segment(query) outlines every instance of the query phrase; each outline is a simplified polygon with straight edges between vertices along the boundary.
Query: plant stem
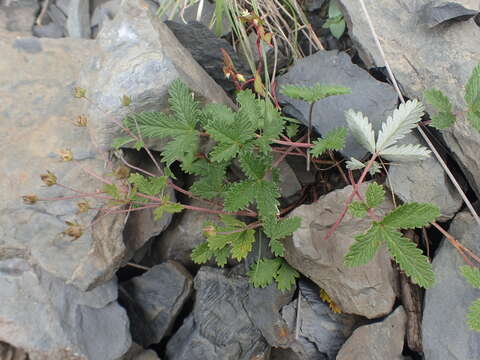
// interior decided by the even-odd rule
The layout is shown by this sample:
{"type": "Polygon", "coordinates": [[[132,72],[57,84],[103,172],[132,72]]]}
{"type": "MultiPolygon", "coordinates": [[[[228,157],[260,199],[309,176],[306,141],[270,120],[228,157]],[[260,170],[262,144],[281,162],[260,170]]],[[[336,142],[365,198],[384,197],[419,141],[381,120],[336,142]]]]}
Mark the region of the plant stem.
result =
{"type": "MultiPolygon", "coordinates": [[[[314,102],[310,104],[308,121],[307,138],[307,142],[310,146],[311,144],[311,139],[312,121],[313,113],[316,102],[314,102]]],[[[310,171],[310,148],[308,148],[307,151],[307,163],[306,170],[309,171],[310,171]]]]}
{"type": "MultiPolygon", "coordinates": [[[[343,210],[339,216],[336,221],[329,230],[325,236],[323,240],[325,241],[329,239],[333,234],[336,230],[345,216],[348,210],[348,208],[354,197],[356,192],[354,185],[354,189],[346,200],[345,205],[343,210]]],[[[374,153],[371,158],[360,177],[358,182],[355,184],[358,186],[362,184],[369,170],[375,161],[378,155],[378,154],[374,153]]]]}

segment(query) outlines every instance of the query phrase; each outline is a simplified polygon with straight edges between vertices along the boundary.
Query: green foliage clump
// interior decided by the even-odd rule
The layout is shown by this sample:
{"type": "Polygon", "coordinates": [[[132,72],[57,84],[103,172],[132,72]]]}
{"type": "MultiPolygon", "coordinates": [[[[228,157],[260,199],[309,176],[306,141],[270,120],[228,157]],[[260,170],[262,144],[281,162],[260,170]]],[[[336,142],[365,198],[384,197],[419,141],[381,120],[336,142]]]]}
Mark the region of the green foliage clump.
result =
{"type": "MultiPolygon", "coordinates": [[[[429,89],[424,94],[425,100],[438,112],[431,117],[431,126],[441,130],[445,129],[453,125],[456,120],[456,116],[454,112],[453,106],[449,99],[440,90],[434,89],[429,89]]],[[[467,107],[465,114],[466,117],[473,128],[480,132],[480,63],[473,70],[470,77],[465,86],[464,100],[465,100],[467,107]]]]}
{"type": "MultiPolygon", "coordinates": [[[[195,99],[191,91],[181,81],[174,81],[169,92],[170,113],[146,112],[130,115],[124,121],[125,126],[134,137],[123,137],[114,143],[117,147],[148,138],[164,139],[166,143],[161,153],[162,160],[166,167],[166,174],[173,175],[169,168],[175,162],[179,162],[182,170],[196,179],[189,189],[192,195],[221,204],[223,208],[218,223],[209,223],[204,226],[205,242],[193,249],[192,258],[198,265],[213,259],[222,268],[230,257],[240,262],[251,252],[257,230],[261,230],[269,239],[269,245],[275,259],[259,258],[248,273],[254,286],[265,286],[275,281],[281,290],[289,289],[299,275],[282,259],[285,251],[282,240],[293,233],[300,225],[300,218],[282,218],[279,209],[280,204],[279,175],[273,159],[272,145],[286,130],[286,120],[269,100],[257,98],[250,90],[239,91],[236,98],[238,105],[237,112],[222,104],[209,104],[203,107],[195,99]],[[229,169],[235,164],[243,174],[236,180],[229,175],[229,169]],[[241,221],[236,215],[243,215],[257,220],[252,222],[241,221]],[[209,139],[209,146],[202,146],[202,139],[209,139]]],[[[159,217],[165,212],[175,213],[182,210],[183,206],[172,202],[162,194],[167,181],[167,177],[149,178],[136,174],[129,178],[131,186],[130,199],[141,205],[150,196],[160,196],[163,202],[154,212],[159,217]]],[[[346,129],[338,129],[315,143],[314,155],[318,156],[325,151],[340,149],[345,141],[346,129]]],[[[348,88],[317,86],[312,89],[300,89],[300,94],[315,101],[323,97],[347,93],[348,88]]]]}
{"type": "MultiPolygon", "coordinates": [[[[345,258],[345,265],[350,266],[357,266],[366,264],[372,259],[381,245],[385,243],[391,256],[399,265],[402,270],[417,284],[423,287],[431,287],[434,282],[434,275],[432,267],[427,257],[417,248],[415,243],[403,236],[400,230],[425,227],[440,215],[438,208],[430,204],[422,203],[406,203],[393,210],[380,220],[373,222],[371,227],[365,233],[355,237],[356,242],[351,247],[345,258]]],[[[382,186],[372,182],[367,188],[365,202],[356,201],[350,204],[350,210],[354,216],[364,216],[368,210],[377,207],[384,201],[385,193],[382,186]]]]}

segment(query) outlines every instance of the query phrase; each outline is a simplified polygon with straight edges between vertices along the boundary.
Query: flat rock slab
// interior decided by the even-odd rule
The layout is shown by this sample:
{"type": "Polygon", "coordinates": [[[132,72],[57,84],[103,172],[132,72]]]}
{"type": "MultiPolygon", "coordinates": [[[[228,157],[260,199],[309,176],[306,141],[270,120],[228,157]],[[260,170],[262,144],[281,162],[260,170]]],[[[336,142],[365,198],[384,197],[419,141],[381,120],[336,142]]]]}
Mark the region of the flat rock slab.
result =
{"type": "MultiPolygon", "coordinates": [[[[328,240],[323,239],[342,211],[346,200],[353,188],[349,186],[342,189],[334,191],[322,197],[316,202],[310,205],[303,205],[292,211],[291,216],[299,216],[302,220],[301,226],[291,237],[286,239],[284,243],[286,248],[285,257],[292,266],[308,277],[327,292],[335,303],[340,306],[342,312],[360,315],[370,318],[376,318],[388,314],[392,309],[395,299],[396,282],[390,258],[385,247],[381,247],[375,257],[368,264],[353,268],[345,267],[344,262],[344,257],[355,240],[354,236],[362,233],[367,230],[371,223],[369,218],[354,218],[348,213],[333,235],[328,240]]],[[[380,206],[381,212],[387,212],[393,208],[391,201],[387,200],[380,206]]],[[[360,189],[363,194],[366,190],[367,184],[363,184],[360,189]]]]}
{"type": "MultiPolygon", "coordinates": [[[[145,111],[168,111],[168,87],[175,79],[180,79],[193,90],[200,101],[230,104],[232,103],[223,90],[195,61],[187,50],[181,45],[173,34],[159,18],[149,10],[148,3],[143,0],[123,0],[115,18],[103,26],[97,38],[99,49],[83,73],[82,81],[89,97],[94,101],[88,109],[89,121],[89,129],[98,146],[103,150],[110,149],[113,138],[125,135],[115,122],[120,123],[129,113],[145,111]],[[128,95],[132,101],[129,107],[122,106],[121,96],[128,95]]],[[[158,140],[147,143],[153,149],[160,150],[164,142],[158,140]]]]}
{"type": "MultiPolygon", "coordinates": [[[[84,231],[83,235],[75,241],[62,233],[67,227],[64,221],[74,221],[87,228],[97,214],[95,210],[78,214],[77,199],[37,203],[33,205],[24,205],[20,196],[35,193],[41,198],[50,198],[73,195],[71,191],[58,187],[45,187],[38,176],[45,173],[47,169],[54,173],[60,183],[91,194],[101,187],[101,183],[82,169],[87,169],[99,175],[104,175],[104,159],[99,156],[85,128],[73,126],[73,121],[83,113],[83,101],[73,98],[73,89],[76,85],[83,59],[89,58],[95,51],[95,43],[89,40],[71,39],[44,39],[20,37],[12,33],[0,33],[0,46],[2,53],[0,60],[0,133],[3,139],[0,149],[3,154],[0,161],[4,174],[0,181],[0,259],[14,254],[26,257],[46,271],[83,289],[89,289],[111,278],[124,257],[125,249],[122,239],[123,216],[105,216],[97,222],[92,231],[84,231]],[[60,161],[59,150],[71,149],[74,161],[66,162],[60,161]]],[[[103,206],[103,201],[88,200],[91,207],[103,206]]]]}
{"type": "MultiPolygon", "coordinates": [[[[423,7],[431,0],[406,1],[400,0],[366,0],[365,2],[393,72],[400,83],[402,90],[408,97],[422,99],[424,91],[430,88],[437,88],[446,94],[452,101],[456,111],[464,109],[463,89],[473,69],[480,61],[480,28],[473,19],[449,24],[443,24],[430,29],[421,19],[423,7]]],[[[480,134],[476,131],[464,120],[458,119],[454,126],[447,130],[442,131],[442,136],[462,168],[474,190],[480,195],[480,163],[478,155],[480,144],[480,134]]],[[[359,49],[359,53],[367,66],[384,66],[384,63],[375,44],[359,2],[355,0],[338,0],[344,7],[344,13],[352,39],[359,49]]],[[[478,10],[480,5],[477,0],[455,1],[469,9],[478,10]]],[[[434,2],[441,4],[440,0],[434,2]]]]}
{"type": "MultiPolygon", "coordinates": [[[[444,239],[437,250],[433,262],[433,269],[435,273],[435,285],[431,288],[426,290],[422,326],[422,335],[425,360],[467,360],[480,358],[480,334],[469,329],[466,323],[466,317],[470,304],[479,297],[479,291],[470,286],[459,272],[459,267],[466,264],[464,259],[448,241],[444,239]]],[[[480,254],[480,235],[479,228],[472,216],[466,212],[460,212],[454,219],[450,226],[449,231],[453,237],[476,254],[480,254]]]]}
{"type": "MultiPolygon", "coordinates": [[[[373,125],[374,129],[378,130],[397,105],[397,96],[394,90],[390,85],[378,81],[370,75],[367,71],[352,63],[348,54],[335,50],[331,51],[321,51],[297,61],[286,74],[279,77],[278,82],[280,86],[290,84],[306,86],[311,86],[319,83],[325,85],[340,85],[351,89],[351,94],[330,97],[317,102],[314,109],[312,121],[313,126],[318,133],[323,135],[337,127],[347,127],[345,119],[345,111],[352,109],[356,111],[360,111],[367,116],[373,125]]],[[[289,98],[283,95],[279,95],[280,102],[288,105],[286,111],[291,115],[300,119],[304,124],[308,124],[309,104],[302,101],[289,98]]],[[[341,152],[346,156],[360,158],[366,154],[366,150],[356,142],[352,135],[348,135],[345,148],[341,152]]]]}
{"type": "MultiPolygon", "coordinates": [[[[260,289],[249,290],[250,286],[246,277],[231,274],[227,275],[226,271],[207,267],[201,267],[194,281],[196,296],[193,312],[174,335],[167,345],[167,359],[174,360],[208,359],[213,360],[248,360],[252,359],[265,360],[269,358],[269,347],[262,335],[262,327],[268,322],[261,319],[272,312],[271,306],[279,310],[282,304],[279,300],[282,294],[277,290],[277,297],[268,296],[260,289]]],[[[283,326],[275,325],[279,337],[290,336],[283,326]]],[[[275,320],[271,319],[270,324],[275,324],[275,320]]]]}
{"type": "MultiPolygon", "coordinates": [[[[452,218],[459,211],[463,204],[463,201],[443,169],[439,162],[435,159],[433,154],[428,158],[419,162],[401,163],[394,163],[389,166],[387,186],[396,194],[399,199],[405,203],[412,202],[420,202],[431,203],[437,206],[440,210],[441,216],[438,221],[445,221],[452,218]]],[[[419,135],[410,134],[401,140],[401,144],[417,144],[426,145],[419,135]]]]}
{"type": "Polygon", "coordinates": [[[121,284],[120,298],[127,311],[131,324],[130,326],[133,340],[145,347],[159,343],[162,339],[171,329],[177,316],[182,308],[183,305],[190,295],[192,290],[192,277],[181,264],[173,262],[169,262],[155,266],[142,275],[121,284]]]}
{"type": "Polygon", "coordinates": [[[60,279],[54,277],[37,267],[32,267],[26,260],[13,258],[0,261],[0,339],[5,342],[28,353],[30,359],[49,360],[87,360],[94,359],[115,360],[127,352],[131,343],[128,318],[125,311],[117,302],[117,282],[113,280],[89,292],[83,292],[71,285],[67,285],[60,279]]]}
{"type": "Polygon", "coordinates": [[[403,350],[406,324],[406,314],[404,308],[400,306],[383,321],[357,328],[341,348],[336,358],[338,360],[400,360],[404,359],[402,355],[403,350]]]}

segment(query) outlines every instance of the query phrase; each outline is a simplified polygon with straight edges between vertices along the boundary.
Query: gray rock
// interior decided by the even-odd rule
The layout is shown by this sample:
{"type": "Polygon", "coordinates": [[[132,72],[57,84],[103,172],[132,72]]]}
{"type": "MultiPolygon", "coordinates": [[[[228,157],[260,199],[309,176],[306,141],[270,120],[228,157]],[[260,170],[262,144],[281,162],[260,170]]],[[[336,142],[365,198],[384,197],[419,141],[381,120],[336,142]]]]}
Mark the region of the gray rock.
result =
{"type": "Polygon", "coordinates": [[[179,41],[192,55],[192,56],[213,79],[226,91],[232,91],[236,88],[232,80],[226,78],[223,72],[224,63],[221,49],[224,49],[231,57],[237,71],[246,77],[250,76],[250,72],[240,59],[230,44],[226,40],[216,37],[214,33],[206,26],[200,22],[192,21],[186,24],[170,21],[165,21],[167,25],[179,41]]]}
{"type": "Polygon", "coordinates": [[[257,308],[255,314],[249,313],[245,306],[248,301],[248,280],[242,276],[227,276],[224,270],[202,267],[195,278],[194,282],[196,297],[193,313],[189,316],[167,344],[167,359],[172,360],[190,359],[229,360],[248,360],[253,359],[264,360],[268,359],[268,346],[263,338],[260,330],[256,328],[253,322],[253,317],[261,311],[262,307],[257,308]]]}
{"type": "Polygon", "coordinates": [[[91,38],[90,17],[89,1],[81,0],[70,0],[68,12],[68,17],[66,22],[66,26],[67,32],[70,37],[77,38],[91,38]]]}
{"type": "Polygon", "coordinates": [[[292,350],[291,349],[273,348],[272,347],[270,358],[269,360],[302,360],[302,358],[292,350]]]}
{"type": "MultiPolygon", "coordinates": [[[[465,360],[476,359],[480,357],[480,334],[469,329],[466,323],[466,314],[471,303],[480,296],[479,291],[471,287],[460,274],[458,268],[466,263],[464,259],[448,241],[444,239],[437,250],[433,263],[436,281],[434,286],[426,291],[424,306],[422,330],[423,345],[425,360],[465,360]]],[[[453,237],[476,254],[480,254],[480,234],[478,230],[478,226],[471,215],[466,212],[460,212],[454,219],[450,227],[449,231],[453,237]]]]}
{"type": "Polygon", "coordinates": [[[67,13],[64,13],[59,7],[54,4],[50,4],[47,9],[47,13],[50,18],[54,23],[63,28],[66,26],[67,17],[67,13]]]}
{"type": "Polygon", "coordinates": [[[34,0],[19,0],[21,1],[0,0],[0,31],[5,30],[15,32],[31,33],[39,7],[38,1],[34,0]]]}
{"type": "Polygon", "coordinates": [[[185,302],[191,294],[192,286],[192,277],[181,264],[173,262],[169,262],[155,266],[142,275],[121,284],[120,291],[120,299],[122,303],[126,308],[130,321],[130,327],[132,335],[134,341],[145,347],[159,343],[165,335],[170,332],[176,318],[185,302]]]}
{"type": "Polygon", "coordinates": [[[304,6],[307,11],[312,12],[318,10],[322,7],[325,2],[325,0],[307,0],[304,2],[304,6]]]}
{"type": "Polygon", "coordinates": [[[69,10],[69,8],[71,0],[56,0],[55,3],[58,8],[66,15],[68,14],[69,10]]]}
{"type": "Polygon", "coordinates": [[[24,351],[20,349],[13,347],[6,343],[0,342],[0,359],[5,360],[28,360],[28,354],[24,351]]]}
{"type": "MultiPolygon", "coordinates": [[[[349,56],[336,50],[330,51],[321,51],[297,61],[286,74],[279,77],[278,82],[280,86],[290,84],[309,86],[319,83],[326,85],[341,85],[351,89],[351,94],[329,97],[318,102],[315,106],[312,119],[313,127],[319,134],[324,135],[336,127],[347,126],[344,112],[350,109],[361,112],[369,118],[375,129],[379,129],[381,124],[391,113],[397,104],[397,95],[390,85],[375,80],[368,72],[352,63],[349,56]]],[[[304,124],[308,124],[309,104],[280,95],[279,101],[288,105],[286,111],[291,115],[300,119],[304,124]]],[[[366,150],[357,143],[351,135],[349,135],[345,147],[342,151],[345,156],[360,158],[366,154],[366,150]]]]}
{"type": "MultiPolygon", "coordinates": [[[[289,238],[285,239],[286,258],[289,263],[325,290],[344,313],[356,314],[371,318],[376,318],[388,314],[391,310],[395,301],[397,284],[390,258],[385,247],[382,246],[374,258],[367,265],[351,268],[344,266],[344,257],[355,240],[354,236],[367,230],[371,222],[368,218],[354,218],[348,212],[341,224],[328,240],[323,239],[343,209],[346,200],[353,188],[349,186],[335,191],[319,198],[317,202],[310,205],[303,205],[292,211],[291,216],[299,216],[302,220],[301,227],[289,238]]],[[[392,201],[388,200],[379,208],[383,213],[393,208],[392,201]]],[[[360,190],[363,194],[366,189],[367,185],[365,182],[360,190]]]]}
{"type": "Polygon", "coordinates": [[[64,30],[65,29],[53,22],[51,22],[45,25],[35,25],[33,28],[33,35],[37,37],[56,38],[61,38],[65,36],[64,30]]]}
{"type": "MultiPolygon", "coordinates": [[[[8,33],[0,33],[0,46],[2,53],[0,60],[1,75],[0,88],[2,123],[0,127],[0,133],[4,139],[2,149],[8,149],[8,155],[0,157],[0,166],[8,171],[8,175],[0,180],[0,260],[10,253],[20,254],[50,273],[85,290],[110,279],[122,262],[126,251],[122,236],[124,214],[104,216],[97,222],[92,231],[87,231],[76,241],[62,234],[66,227],[65,221],[75,221],[87,228],[94,218],[99,218],[98,211],[78,213],[77,199],[37,203],[33,205],[22,204],[21,195],[35,193],[41,198],[52,198],[72,195],[71,191],[58,187],[44,187],[38,176],[48,170],[56,174],[59,183],[90,193],[97,191],[101,184],[82,169],[87,169],[101,176],[108,172],[104,167],[104,161],[92,143],[85,128],[73,126],[72,121],[83,112],[84,101],[72,98],[72,90],[76,85],[83,59],[91,57],[95,50],[95,43],[89,40],[24,38],[8,33]],[[58,150],[70,148],[74,161],[65,163],[59,160],[58,150]]],[[[88,199],[90,206],[95,209],[104,205],[103,200],[88,199]]]]}
{"type": "MultiPolygon", "coordinates": [[[[215,215],[197,211],[185,210],[176,217],[171,226],[156,239],[152,245],[151,256],[153,263],[157,263],[169,260],[176,260],[189,269],[194,269],[198,268],[191,259],[192,249],[206,240],[203,231],[204,223],[210,221],[217,221],[218,217],[215,215]]],[[[210,206],[204,203],[193,199],[190,205],[199,207],[210,206]]]]}
{"type": "MultiPolygon", "coordinates": [[[[480,61],[478,50],[480,46],[480,27],[471,19],[467,21],[454,23],[449,26],[440,26],[430,29],[420,22],[421,8],[431,0],[422,0],[406,3],[402,0],[379,0],[368,4],[369,13],[380,37],[388,60],[397,79],[400,83],[404,92],[408,97],[422,99],[424,91],[430,88],[436,88],[442,91],[451,99],[456,110],[464,109],[463,88],[473,69],[480,61]]],[[[480,161],[478,161],[477,150],[480,146],[480,134],[472,129],[465,120],[458,119],[454,126],[447,130],[442,131],[442,135],[477,194],[480,195],[480,161]]],[[[345,9],[344,13],[352,39],[359,48],[360,54],[367,66],[383,66],[384,63],[376,47],[358,0],[339,0],[345,9]]],[[[455,2],[473,10],[479,10],[478,0],[462,0],[455,2]]]]}
{"type": "Polygon", "coordinates": [[[473,10],[465,8],[463,5],[453,2],[430,2],[425,5],[422,10],[421,19],[424,24],[431,28],[438,25],[442,24],[446,22],[461,21],[465,21],[470,19],[478,14],[478,10],[473,10]]]}
{"type": "Polygon", "coordinates": [[[91,19],[91,27],[97,26],[101,27],[103,23],[107,20],[112,20],[118,12],[120,5],[120,0],[110,0],[103,3],[96,7],[93,12],[91,19]]]}
{"type": "Polygon", "coordinates": [[[127,353],[117,360],[161,360],[155,352],[156,351],[150,350],[146,350],[144,349],[139,345],[135,343],[132,343],[132,345],[127,353]]]}
{"type": "Polygon", "coordinates": [[[336,359],[341,360],[400,360],[404,359],[402,355],[404,344],[406,321],[406,315],[402,306],[400,306],[384,320],[380,322],[368,325],[362,326],[356,329],[340,350],[336,359]]]}
{"type": "MultiPolygon", "coordinates": [[[[223,91],[192,58],[186,49],[181,46],[167,26],[159,21],[157,16],[151,14],[146,3],[142,0],[124,0],[116,17],[103,27],[97,38],[100,50],[85,70],[82,82],[90,97],[105,112],[100,112],[97,106],[92,104],[88,110],[90,132],[101,149],[110,149],[112,139],[122,135],[120,128],[114,122],[120,122],[128,113],[143,111],[164,111],[168,109],[167,96],[168,87],[175,79],[182,79],[203,101],[230,104],[230,100],[223,91]],[[127,107],[122,106],[120,98],[123,94],[132,98],[132,104],[127,107]]],[[[163,142],[148,145],[156,149],[161,148],[163,142]]]]}
{"type": "MultiPolygon", "coordinates": [[[[333,313],[329,306],[320,299],[320,289],[305,281],[300,281],[300,315],[298,337],[290,346],[300,359],[311,360],[334,360],[340,348],[351,333],[356,322],[355,317],[351,315],[339,314],[333,313]]],[[[287,322],[292,332],[294,332],[297,324],[297,313],[298,299],[295,299],[292,303],[282,309],[282,316],[287,322]]]]}
{"type": "MultiPolygon", "coordinates": [[[[463,201],[438,161],[432,155],[427,159],[422,161],[410,163],[399,163],[391,165],[388,172],[388,180],[385,184],[404,202],[421,202],[432,203],[439,207],[441,215],[440,221],[445,221],[451,218],[459,211],[463,204],[463,201]]],[[[400,141],[403,144],[419,144],[426,146],[423,140],[417,135],[410,134],[400,141]]]]}
{"type": "Polygon", "coordinates": [[[124,354],[130,347],[131,339],[128,327],[129,322],[124,309],[118,305],[116,279],[89,292],[83,292],[40,269],[32,266],[24,259],[5,259],[0,262],[0,285],[2,289],[0,296],[0,339],[27,352],[30,359],[67,360],[82,360],[97,359],[114,360],[124,354]]]}

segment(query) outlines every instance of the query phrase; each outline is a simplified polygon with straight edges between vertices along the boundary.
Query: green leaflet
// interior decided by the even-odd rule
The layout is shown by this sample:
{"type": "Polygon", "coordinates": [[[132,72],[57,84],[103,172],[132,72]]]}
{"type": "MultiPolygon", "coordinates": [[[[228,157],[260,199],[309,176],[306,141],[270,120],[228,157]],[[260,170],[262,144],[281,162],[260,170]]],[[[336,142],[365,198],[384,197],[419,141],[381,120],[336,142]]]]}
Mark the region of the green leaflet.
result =
{"type": "Polygon", "coordinates": [[[368,208],[365,203],[358,201],[353,201],[349,206],[350,213],[355,217],[361,218],[363,217],[367,214],[368,208]]]}
{"type": "Polygon", "coordinates": [[[451,113],[453,108],[451,103],[447,96],[444,95],[440,90],[434,89],[430,89],[424,92],[425,101],[431,105],[437,110],[440,112],[451,113]]]}
{"type": "Polygon", "coordinates": [[[400,229],[421,228],[433,222],[436,218],[440,216],[439,208],[434,205],[426,203],[407,203],[398,207],[387,215],[382,219],[382,224],[396,229],[400,229]]]}
{"type": "Polygon", "coordinates": [[[248,273],[250,280],[254,287],[265,287],[269,285],[275,280],[277,283],[277,287],[282,291],[289,290],[295,283],[295,279],[299,277],[299,273],[287,264],[283,259],[279,258],[270,259],[264,258],[258,260],[256,263],[252,264],[249,272],[248,273]]]}
{"type": "Polygon", "coordinates": [[[480,111],[480,64],[478,64],[473,70],[471,75],[465,87],[465,95],[464,97],[466,102],[469,107],[469,110],[474,111],[480,111]]]}
{"type": "Polygon", "coordinates": [[[339,95],[349,94],[351,93],[350,89],[342,86],[330,85],[326,85],[317,84],[308,87],[297,85],[284,85],[281,90],[282,94],[291,98],[304,101],[310,103],[314,103],[318,101],[327,97],[339,95]]]}
{"type": "Polygon", "coordinates": [[[384,202],[385,198],[385,191],[382,185],[377,184],[376,182],[371,182],[368,186],[365,196],[366,204],[368,208],[375,208],[379,206],[384,202]]]}
{"type": "Polygon", "coordinates": [[[382,227],[381,235],[386,242],[389,252],[392,257],[399,265],[402,270],[411,278],[413,282],[425,288],[431,287],[434,282],[434,273],[431,264],[428,259],[416,245],[416,244],[404,237],[400,232],[384,227],[382,227]]]}
{"type": "Polygon", "coordinates": [[[131,185],[136,185],[139,192],[145,195],[154,196],[158,194],[163,192],[167,184],[168,179],[166,176],[150,177],[147,178],[140,174],[136,173],[129,174],[128,180],[131,185]]]}
{"type": "Polygon", "coordinates": [[[469,266],[460,266],[460,271],[462,275],[467,281],[471,286],[477,289],[480,289],[480,269],[469,266]]]}
{"type": "Polygon", "coordinates": [[[344,261],[347,266],[352,267],[358,266],[366,264],[373,258],[377,251],[380,246],[384,240],[382,236],[382,231],[381,227],[378,223],[374,223],[370,229],[366,233],[355,237],[355,243],[350,247],[349,251],[345,257],[344,261]]]}
{"type": "Polygon", "coordinates": [[[312,156],[317,157],[319,156],[328,150],[341,150],[345,145],[346,138],[347,134],[347,128],[337,128],[327,133],[323,139],[320,139],[313,142],[313,147],[311,151],[312,156]]]}
{"type": "Polygon", "coordinates": [[[480,298],[478,299],[477,299],[469,306],[469,310],[467,314],[467,323],[471,329],[480,332],[480,298]]]}

